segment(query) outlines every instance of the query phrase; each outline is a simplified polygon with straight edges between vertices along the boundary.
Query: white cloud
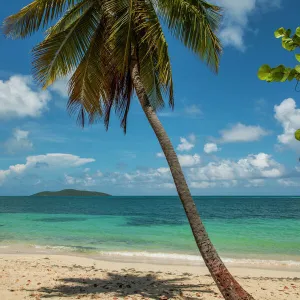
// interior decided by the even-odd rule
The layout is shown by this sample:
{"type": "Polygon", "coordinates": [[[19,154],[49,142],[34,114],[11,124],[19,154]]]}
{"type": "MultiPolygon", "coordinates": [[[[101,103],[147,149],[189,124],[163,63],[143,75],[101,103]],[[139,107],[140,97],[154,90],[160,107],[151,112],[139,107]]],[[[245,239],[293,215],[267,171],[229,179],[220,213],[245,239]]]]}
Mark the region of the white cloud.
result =
{"type": "Polygon", "coordinates": [[[249,17],[253,12],[257,12],[261,13],[266,11],[272,8],[279,8],[280,6],[281,0],[215,0],[216,3],[221,6],[224,10],[224,17],[222,26],[219,34],[224,46],[232,46],[236,48],[241,51],[244,51],[246,48],[244,40],[245,31],[249,29],[249,17]]]}
{"type": "Polygon", "coordinates": [[[67,78],[60,79],[53,83],[49,88],[50,91],[53,91],[60,95],[60,96],[64,98],[68,98],[68,83],[70,78],[69,77],[67,78]]]}
{"type": "Polygon", "coordinates": [[[200,189],[204,189],[216,187],[227,188],[233,187],[237,185],[237,181],[235,180],[232,180],[228,181],[217,181],[219,182],[213,181],[205,181],[195,182],[191,182],[191,188],[200,189]]]}
{"type": "Polygon", "coordinates": [[[170,169],[165,167],[161,167],[156,170],[161,174],[165,174],[170,172],[170,169]]]}
{"type": "Polygon", "coordinates": [[[289,179],[278,179],[277,181],[281,186],[288,187],[300,187],[300,183],[299,179],[298,181],[296,181],[289,179]]]}
{"type": "Polygon", "coordinates": [[[40,116],[43,111],[47,108],[47,104],[51,97],[50,96],[49,92],[34,89],[32,80],[30,76],[24,76],[16,75],[11,77],[6,81],[0,80],[0,118],[5,119],[15,117],[36,117],[40,116]]]}
{"type": "Polygon", "coordinates": [[[244,32],[242,28],[237,26],[229,26],[224,28],[223,28],[220,33],[220,38],[222,41],[224,46],[233,46],[238,49],[242,51],[245,51],[244,40],[243,41],[244,32]]]}
{"type": "Polygon", "coordinates": [[[208,143],[204,145],[204,152],[208,154],[219,151],[220,150],[217,145],[218,144],[212,143],[208,143]]]}
{"type": "Polygon", "coordinates": [[[98,177],[102,177],[103,175],[103,173],[99,170],[97,170],[96,175],[98,177]]]}
{"type": "Polygon", "coordinates": [[[259,126],[248,126],[240,123],[236,123],[238,124],[232,126],[231,128],[222,130],[220,131],[221,135],[220,143],[221,142],[225,143],[242,142],[246,142],[257,141],[261,139],[263,137],[269,134],[269,132],[259,126]]]}
{"type": "Polygon", "coordinates": [[[33,146],[32,142],[28,139],[29,131],[19,130],[21,129],[16,128],[13,133],[13,137],[10,138],[4,143],[4,147],[7,153],[13,154],[20,151],[25,152],[23,151],[28,151],[32,150],[33,146]]]}
{"type": "Polygon", "coordinates": [[[192,167],[200,164],[201,160],[200,156],[197,154],[193,154],[195,155],[178,155],[178,158],[181,166],[184,167],[192,167]]]}
{"type": "Polygon", "coordinates": [[[195,135],[190,135],[188,139],[183,137],[180,137],[180,143],[177,147],[176,149],[179,151],[188,151],[192,149],[193,147],[194,149],[195,143],[195,135]]]}
{"type": "Polygon", "coordinates": [[[80,185],[86,187],[92,186],[96,185],[96,180],[91,176],[87,174],[85,174],[83,178],[79,178],[73,177],[69,175],[65,174],[65,184],[68,185],[80,185]]]}
{"type": "Polygon", "coordinates": [[[191,189],[192,188],[202,189],[215,187],[217,185],[216,182],[208,181],[202,181],[200,182],[191,182],[190,187],[191,185],[191,189]]]}
{"type": "Polygon", "coordinates": [[[282,101],[280,105],[274,107],[275,113],[275,117],[280,123],[283,128],[283,133],[277,137],[279,143],[295,149],[300,149],[300,142],[295,139],[294,134],[296,130],[300,128],[300,109],[296,107],[296,102],[291,97],[282,101]]]}
{"type": "Polygon", "coordinates": [[[175,184],[173,183],[162,183],[164,184],[160,184],[159,187],[170,189],[175,189],[175,184]]]}
{"type": "Polygon", "coordinates": [[[156,157],[162,158],[165,157],[164,153],[162,152],[158,152],[160,153],[156,153],[156,157]]]}
{"type": "Polygon", "coordinates": [[[250,179],[245,186],[246,187],[261,187],[265,185],[265,180],[263,179],[250,179]]]}
{"type": "Polygon", "coordinates": [[[35,169],[45,168],[50,170],[53,169],[61,169],[73,167],[78,167],[91,162],[94,162],[95,160],[91,158],[83,158],[71,154],[55,153],[51,153],[49,154],[33,156],[27,156],[25,164],[20,164],[12,165],[6,170],[0,170],[0,182],[7,178],[9,175],[20,174],[30,170],[35,169]]]}
{"type": "Polygon", "coordinates": [[[196,142],[196,135],[192,133],[192,135],[191,133],[188,137],[190,141],[190,142],[195,144],[196,142]]]}
{"type": "Polygon", "coordinates": [[[226,160],[222,160],[218,162],[211,162],[206,165],[202,167],[194,168],[189,169],[188,175],[191,180],[195,182],[199,180],[203,181],[218,180],[228,180],[249,179],[278,178],[283,176],[285,172],[284,166],[275,161],[270,155],[264,153],[260,153],[256,155],[249,155],[245,158],[241,159],[237,161],[226,160]]]}
{"type": "Polygon", "coordinates": [[[202,115],[202,112],[198,105],[193,104],[193,105],[186,106],[184,110],[184,112],[188,115],[193,116],[197,116],[202,115]]]}

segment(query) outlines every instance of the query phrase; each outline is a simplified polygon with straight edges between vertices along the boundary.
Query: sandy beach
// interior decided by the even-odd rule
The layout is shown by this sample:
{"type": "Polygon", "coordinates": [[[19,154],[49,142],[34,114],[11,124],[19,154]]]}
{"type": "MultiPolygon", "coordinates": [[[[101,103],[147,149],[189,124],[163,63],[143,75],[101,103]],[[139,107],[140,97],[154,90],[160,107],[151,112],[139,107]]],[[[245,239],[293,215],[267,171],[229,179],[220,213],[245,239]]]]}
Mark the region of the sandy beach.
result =
{"type": "MultiPolygon", "coordinates": [[[[124,299],[128,300],[139,299],[211,299],[222,298],[205,267],[199,267],[176,265],[164,265],[143,263],[103,261],[89,258],[63,255],[31,254],[0,254],[0,300],[43,299],[124,299]]],[[[281,269],[273,270],[231,267],[231,271],[242,285],[257,299],[300,299],[300,270],[293,270],[281,269]]]]}

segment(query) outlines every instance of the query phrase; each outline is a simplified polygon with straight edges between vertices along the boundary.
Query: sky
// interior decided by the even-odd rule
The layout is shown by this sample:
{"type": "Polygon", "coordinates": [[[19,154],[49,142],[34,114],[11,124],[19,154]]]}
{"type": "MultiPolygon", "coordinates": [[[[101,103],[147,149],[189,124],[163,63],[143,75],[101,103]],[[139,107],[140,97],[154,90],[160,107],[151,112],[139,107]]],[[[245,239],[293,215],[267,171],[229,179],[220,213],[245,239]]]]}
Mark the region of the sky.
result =
{"type": "MultiPolygon", "coordinates": [[[[222,6],[224,15],[219,34],[224,47],[218,75],[214,74],[193,54],[167,33],[175,87],[175,107],[174,112],[166,106],[158,115],[171,139],[193,195],[300,195],[300,143],[293,139],[293,132],[300,127],[300,92],[295,91],[296,82],[280,83],[268,83],[257,80],[257,70],[263,64],[277,65],[284,64],[293,67],[296,63],[294,54],[282,49],[280,41],[274,38],[274,31],[280,27],[295,29],[300,23],[299,17],[300,5],[299,0],[214,0],[222,6]]],[[[25,40],[11,40],[0,35],[0,195],[28,195],[45,190],[56,190],[72,188],[105,192],[114,195],[176,195],[176,190],[166,161],[158,142],[139,105],[135,98],[129,114],[127,134],[123,135],[118,118],[113,117],[108,132],[101,123],[83,128],[76,125],[76,119],[66,112],[67,94],[67,79],[61,79],[47,90],[40,90],[31,77],[31,48],[44,38],[41,32],[25,40]]],[[[5,1],[0,12],[1,21],[30,2],[25,0],[5,1]]]]}

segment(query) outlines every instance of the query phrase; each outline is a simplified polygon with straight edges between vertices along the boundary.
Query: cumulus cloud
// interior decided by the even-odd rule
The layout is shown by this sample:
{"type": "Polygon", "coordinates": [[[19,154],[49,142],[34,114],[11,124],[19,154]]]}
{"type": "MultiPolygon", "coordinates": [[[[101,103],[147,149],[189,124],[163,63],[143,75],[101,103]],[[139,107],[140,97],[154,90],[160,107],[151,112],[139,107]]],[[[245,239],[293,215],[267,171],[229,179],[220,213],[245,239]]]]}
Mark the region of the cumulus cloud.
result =
{"type": "Polygon", "coordinates": [[[50,91],[52,91],[56,93],[62,97],[64,98],[68,98],[68,84],[70,77],[66,78],[59,79],[55,82],[49,87],[50,91]]]}
{"type": "Polygon", "coordinates": [[[25,173],[27,171],[34,169],[46,168],[50,170],[51,169],[60,169],[73,167],[77,167],[96,161],[92,158],[83,158],[71,154],[55,153],[51,153],[49,154],[33,156],[27,156],[25,164],[21,164],[11,165],[8,169],[4,170],[0,170],[0,182],[5,180],[8,176],[13,175],[25,173]]]}
{"type": "Polygon", "coordinates": [[[227,188],[233,187],[237,185],[237,180],[231,180],[229,181],[207,181],[195,182],[191,182],[191,188],[200,189],[205,189],[212,188],[216,187],[227,188]]]}
{"type": "Polygon", "coordinates": [[[86,187],[92,186],[96,185],[96,181],[93,177],[88,174],[85,174],[83,178],[78,178],[65,174],[65,184],[68,185],[80,185],[86,187]]]}
{"type": "Polygon", "coordinates": [[[250,179],[245,185],[245,187],[261,187],[265,185],[265,180],[263,179],[250,179]]]}
{"type": "Polygon", "coordinates": [[[224,10],[224,17],[222,26],[219,35],[222,41],[224,46],[232,46],[236,48],[241,51],[245,51],[246,47],[244,39],[245,32],[249,27],[249,19],[250,15],[254,12],[258,12],[262,13],[272,8],[279,8],[280,6],[281,0],[215,0],[214,2],[221,6],[224,10]]]}
{"type": "Polygon", "coordinates": [[[218,144],[212,143],[208,143],[204,145],[204,152],[208,154],[219,151],[220,150],[217,145],[218,144]]]}
{"type": "Polygon", "coordinates": [[[181,166],[184,167],[192,167],[200,164],[201,163],[201,159],[199,155],[197,154],[193,154],[195,155],[178,155],[178,158],[181,166]]]}
{"type": "Polygon", "coordinates": [[[161,158],[165,157],[164,153],[162,152],[158,152],[160,153],[156,153],[156,157],[161,158]]]}
{"type": "Polygon", "coordinates": [[[222,160],[218,162],[209,162],[206,166],[194,168],[189,169],[188,177],[194,182],[201,181],[209,181],[228,180],[251,179],[274,178],[279,178],[283,176],[285,172],[284,166],[274,160],[270,154],[260,153],[256,155],[250,155],[237,161],[227,160],[222,160]]]}
{"type": "Polygon", "coordinates": [[[130,186],[133,187],[135,186],[149,188],[170,188],[174,186],[171,174],[170,169],[165,167],[159,167],[161,168],[154,169],[152,168],[144,170],[138,170],[131,172],[124,172],[126,173],[119,172],[115,172],[105,173],[101,179],[99,179],[101,184],[111,184],[121,186],[126,188],[130,186]]]}
{"type": "Polygon", "coordinates": [[[221,40],[223,41],[223,45],[226,46],[233,46],[238,49],[242,51],[246,50],[245,49],[244,40],[244,31],[241,27],[237,26],[233,26],[229,25],[221,30],[220,35],[221,40]]]}
{"type": "Polygon", "coordinates": [[[220,131],[221,137],[220,142],[224,143],[243,142],[259,141],[261,138],[269,134],[269,132],[259,126],[255,126],[240,124],[242,123],[236,123],[238,124],[232,126],[231,128],[222,130],[220,131]]]}
{"type": "Polygon", "coordinates": [[[291,97],[282,101],[280,105],[274,107],[275,113],[275,117],[281,125],[283,129],[283,133],[277,137],[279,143],[286,146],[296,149],[300,149],[300,145],[299,141],[295,140],[294,135],[295,131],[300,128],[300,109],[296,107],[296,102],[291,97]]]}
{"type": "Polygon", "coordinates": [[[277,181],[281,186],[286,187],[300,187],[300,183],[299,180],[297,181],[290,179],[278,179],[277,181]]]}
{"type": "Polygon", "coordinates": [[[16,128],[13,133],[13,136],[7,140],[4,144],[4,147],[7,153],[13,154],[21,151],[23,152],[32,150],[33,146],[32,142],[28,139],[29,131],[26,131],[16,128]]]}
{"type": "Polygon", "coordinates": [[[189,151],[193,148],[195,147],[196,138],[194,134],[191,134],[188,138],[180,137],[180,143],[177,147],[176,149],[179,151],[189,151]]]}
{"type": "Polygon", "coordinates": [[[191,182],[190,186],[192,187],[190,188],[202,189],[211,188],[216,186],[216,182],[210,181],[203,181],[199,182],[191,182]]]}
{"type": "Polygon", "coordinates": [[[49,92],[35,89],[32,80],[30,76],[24,76],[16,75],[11,77],[6,81],[0,80],[0,118],[5,119],[16,117],[36,117],[40,116],[43,111],[47,109],[47,104],[51,97],[49,92]]]}

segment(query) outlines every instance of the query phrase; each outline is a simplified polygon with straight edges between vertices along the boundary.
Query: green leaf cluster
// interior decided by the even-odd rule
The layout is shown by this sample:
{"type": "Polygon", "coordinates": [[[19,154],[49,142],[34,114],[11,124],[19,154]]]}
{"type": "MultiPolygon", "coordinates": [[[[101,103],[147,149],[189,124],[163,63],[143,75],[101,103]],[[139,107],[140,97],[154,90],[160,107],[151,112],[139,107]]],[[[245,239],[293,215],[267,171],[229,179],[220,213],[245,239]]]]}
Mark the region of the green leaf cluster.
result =
{"type": "Polygon", "coordinates": [[[300,141],[300,129],[299,129],[295,132],[295,136],[296,140],[300,141]]]}
{"type": "MultiPolygon", "coordinates": [[[[287,67],[283,65],[280,65],[274,68],[273,68],[268,65],[264,65],[259,68],[258,73],[258,78],[265,81],[270,82],[279,82],[292,81],[293,79],[300,80],[300,64],[298,64],[293,68],[287,67]]],[[[300,27],[297,28],[294,35],[291,37],[291,30],[282,27],[276,30],[274,34],[276,38],[281,38],[282,42],[282,47],[289,51],[294,51],[295,49],[300,47],[300,27]]],[[[300,54],[295,54],[295,57],[298,62],[300,62],[300,54]]]]}
{"type": "Polygon", "coordinates": [[[284,65],[280,65],[274,68],[272,68],[268,65],[264,65],[260,67],[258,71],[258,75],[259,79],[264,80],[268,82],[280,82],[291,81],[295,79],[300,80],[300,65],[295,66],[295,68],[293,68],[285,67],[284,65]]]}
{"type": "Polygon", "coordinates": [[[33,65],[34,77],[45,89],[59,78],[72,74],[69,84],[69,97],[68,108],[70,112],[78,115],[78,122],[83,125],[87,122],[93,123],[98,120],[103,120],[108,129],[111,112],[115,111],[121,121],[121,127],[126,131],[128,115],[134,93],[134,86],[131,73],[134,65],[139,64],[140,77],[145,89],[148,104],[157,110],[163,107],[166,99],[170,106],[174,107],[172,68],[168,50],[168,46],[161,23],[165,24],[170,33],[208,64],[214,71],[218,71],[221,46],[216,34],[221,20],[220,8],[203,0],[34,0],[15,14],[7,18],[4,22],[4,33],[13,38],[24,38],[31,35],[41,29],[46,30],[46,38],[33,49],[33,65]]]}
{"type": "MultiPolygon", "coordinates": [[[[272,69],[269,65],[265,64],[260,67],[258,71],[258,78],[265,81],[270,82],[280,82],[291,81],[295,79],[300,82],[300,63],[293,68],[287,67],[283,65],[280,65],[272,69]]],[[[300,27],[297,28],[294,35],[291,37],[291,30],[282,27],[276,30],[274,34],[276,38],[281,38],[282,42],[282,47],[288,51],[293,51],[297,48],[300,48],[300,27]]],[[[300,142],[300,128],[295,133],[295,138],[300,142]]],[[[295,54],[295,57],[298,62],[300,62],[300,54],[295,54]]]]}
{"type": "Polygon", "coordinates": [[[282,47],[287,50],[289,51],[293,51],[294,50],[298,47],[300,46],[300,27],[297,28],[294,35],[292,37],[291,35],[291,31],[292,30],[288,29],[287,30],[282,27],[277,30],[276,30],[274,34],[276,38],[281,38],[282,40],[282,47]]]}

